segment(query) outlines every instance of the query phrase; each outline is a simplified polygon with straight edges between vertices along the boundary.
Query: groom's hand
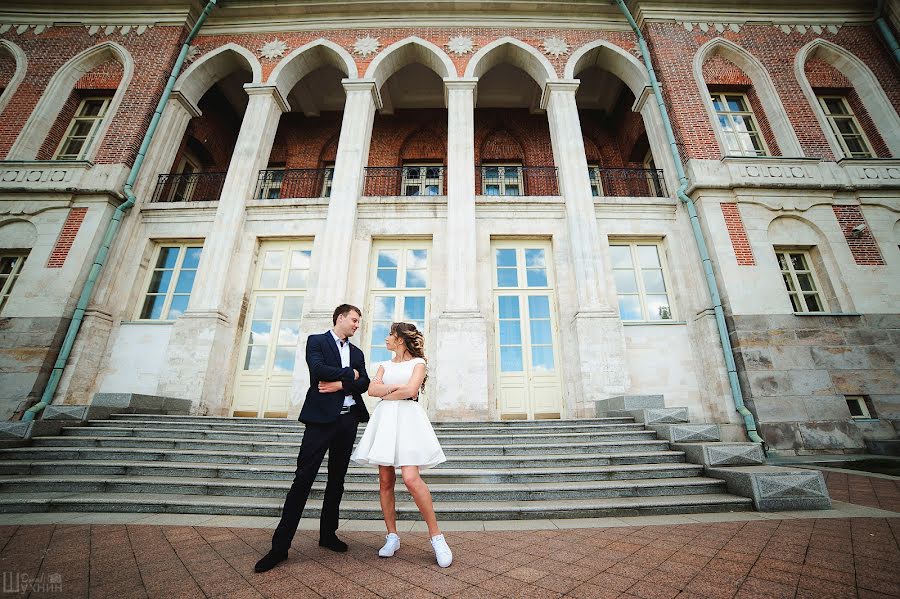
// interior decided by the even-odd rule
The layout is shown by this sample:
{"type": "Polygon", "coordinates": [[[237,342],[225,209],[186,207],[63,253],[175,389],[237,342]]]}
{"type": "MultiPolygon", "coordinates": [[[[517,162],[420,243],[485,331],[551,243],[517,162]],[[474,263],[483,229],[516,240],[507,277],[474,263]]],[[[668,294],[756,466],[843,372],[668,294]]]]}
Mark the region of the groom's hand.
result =
{"type": "Polygon", "coordinates": [[[341,391],[343,387],[341,381],[336,381],[332,382],[318,382],[318,391],[321,393],[331,393],[341,391]]]}

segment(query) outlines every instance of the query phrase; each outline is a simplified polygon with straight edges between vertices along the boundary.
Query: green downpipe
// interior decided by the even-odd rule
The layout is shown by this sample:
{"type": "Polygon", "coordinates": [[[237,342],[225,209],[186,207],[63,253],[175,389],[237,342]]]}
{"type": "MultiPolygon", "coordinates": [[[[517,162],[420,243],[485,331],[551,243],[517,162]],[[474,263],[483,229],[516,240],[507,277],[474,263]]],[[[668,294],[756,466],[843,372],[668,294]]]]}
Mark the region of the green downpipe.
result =
{"type": "Polygon", "coordinates": [[[900,63],[900,46],[892,30],[884,17],[885,5],[884,0],[878,0],[877,5],[875,22],[878,29],[888,46],[896,62],[900,63]]]}
{"type": "Polygon", "coordinates": [[[628,8],[623,0],[616,0],[615,4],[620,8],[635,33],[663,123],[670,150],[680,183],[677,193],[678,198],[685,204],[689,215],[693,233],[702,261],[708,288],[713,304],[717,327],[726,365],[729,383],[736,410],[742,417],[747,434],[751,441],[762,444],[766,447],[765,441],[759,435],[753,415],[745,405],[737,374],[736,368],[717,283],[695,206],[693,200],[685,193],[690,183],[684,170],[672,127],[657,78],[652,64],[648,47],[642,34],[628,8]]]}
{"type": "Polygon", "coordinates": [[[55,364],[40,400],[23,414],[22,421],[32,421],[52,401],[79,331],[96,282],[105,263],[111,246],[125,213],[135,204],[137,198],[133,195],[133,187],[161,117],[185,60],[190,45],[208,16],[217,4],[217,0],[209,0],[183,44],[166,86],[154,113],[123,190],[126,200],[117,207],[107,227],[102,244],[98,251],[82,291],[55,364]]]}

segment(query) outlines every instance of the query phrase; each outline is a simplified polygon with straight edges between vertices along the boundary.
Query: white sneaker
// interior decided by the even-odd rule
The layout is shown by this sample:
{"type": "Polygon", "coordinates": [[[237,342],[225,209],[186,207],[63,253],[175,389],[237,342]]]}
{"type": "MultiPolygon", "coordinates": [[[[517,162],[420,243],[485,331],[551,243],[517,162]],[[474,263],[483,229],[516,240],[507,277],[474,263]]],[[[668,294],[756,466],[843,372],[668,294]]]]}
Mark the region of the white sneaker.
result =
{"type": "Polygon", "coordinates": [[[378,551],[379,557],[392,557],[400,547],[400,539],[398,535],[394,533],[389,533],[386,537],[385,545],[378,551]]]}
{"type": "Polygon", "coordinates": [[[437,562],[440,567],[445,568],[451,565],[453,557],[453,555],[445,539],[443,534],[431,537],[431,543],[435,552],[437,562]]]}

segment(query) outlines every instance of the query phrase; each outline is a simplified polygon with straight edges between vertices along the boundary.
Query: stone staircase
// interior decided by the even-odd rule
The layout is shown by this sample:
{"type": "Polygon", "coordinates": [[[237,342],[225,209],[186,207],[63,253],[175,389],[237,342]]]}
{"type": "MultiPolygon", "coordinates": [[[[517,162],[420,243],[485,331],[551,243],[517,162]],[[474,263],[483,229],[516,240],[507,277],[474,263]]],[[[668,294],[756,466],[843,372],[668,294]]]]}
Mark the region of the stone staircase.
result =
{"type": "MultiPolygon", "coordinates": [[[[32,436],[29,446],[0,448],[0,512],[117,512],[184,513],[278,516],[292,478],[304,425],[288,420],[141,414],[128,413],[62,427],[58,436],[32,436]]],[[[435,423],[435,429],[449,461],[422,474],[430,486],[439,520],[483,520],[593,517],[753,510],[750,498],[728,494],[724,480],[704,476],[704,466],[685,462],[685,451],[671,449],[672,429],[645,422],[647,415],[631,413],[590,419],[570,420],[435,423]]],[[[381,519],[376,470],[350,466],[340,516],[352,519],[381,519]]],[[[318,517],[325,485],[324,464],[308,501],[305,517],[318,517]]],[[[402,484],[397,484],[397,509],[400,519],[419,518],[418,511],[402,484]]]]}

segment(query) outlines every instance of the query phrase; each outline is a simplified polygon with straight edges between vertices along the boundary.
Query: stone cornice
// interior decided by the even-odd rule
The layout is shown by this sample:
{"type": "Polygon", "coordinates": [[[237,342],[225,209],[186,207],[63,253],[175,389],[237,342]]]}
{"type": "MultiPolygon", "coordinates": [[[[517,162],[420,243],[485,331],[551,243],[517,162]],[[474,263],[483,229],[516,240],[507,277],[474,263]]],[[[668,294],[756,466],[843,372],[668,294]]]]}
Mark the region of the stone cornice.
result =
{"type": "Polygon", "coordinates": [[[743,0],[726,0],[714,2],[683,2],[679,0],[651,0],[628,3],[640,27],[647,21],[670,21],[715,24],[779,24],[822,25],[848,23],[871,23],[873,19],[874,1],[871,6],[857,0],[797,0],[787,3],[774,0],[763,0],[750,3],[743,0]]]}

